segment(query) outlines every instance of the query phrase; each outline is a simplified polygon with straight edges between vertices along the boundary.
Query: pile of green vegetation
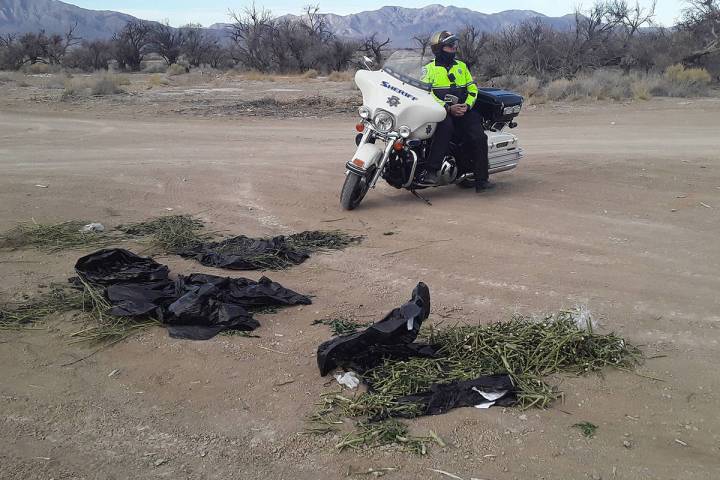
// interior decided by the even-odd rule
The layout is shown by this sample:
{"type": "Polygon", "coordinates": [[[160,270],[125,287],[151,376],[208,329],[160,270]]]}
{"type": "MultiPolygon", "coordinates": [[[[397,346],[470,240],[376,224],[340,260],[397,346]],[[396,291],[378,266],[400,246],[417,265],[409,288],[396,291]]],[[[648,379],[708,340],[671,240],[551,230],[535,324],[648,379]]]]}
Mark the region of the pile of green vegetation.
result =
{"type": "Polygon", "coordinates": [[[0,330],[18,330],[30,327],[37,322],[52,314],[61,313],[76,310],[82,310],[84,303],[82,292],[65,286],[53,285],[49,291],[22,302],[0,305],[0,330]]]}
{"type": "Polygon", "coordinates": [[[136,237],[150,237],[152,242],[155,247],[165,253],[178,253],[210,239],[210,234],[203,232],[204,224],[201,220],[196,219],[189,215],[169,215],[146,221],[117,226],[117,229],[128,235],[136,237]]]}
{"type": "Polygon", "coordinates": [[[126,338],[136,332],[160,323],[153,319],[128,319],[111,315],[111,308],[104,295],[102,288],[80,280],[80,287],[76,288],[68,285],[53,285],[50,290],[25,301],[0,305],[0,330],[19,330],[30,329],[46,320],[48,316],[72,312],[78,312],[77,320],[83,322],[83,329],[70,335],[77,342],[99,343],[116,342],[126,338]]]}
{"type": "Polygon", "coordinates": [[[338,447],[372,446],[385,436],[373,437],[371,442],[359,441],[368,436],[363,433],[366,424],[394,417],[413,417],[423,414],[419,405],[397,402],[398,398],[429,390],[431,385],[474,379],[483,375],[509,374],[518,390],[518,408],[547,407],[563,394],[549,383],[549,377],[556,374],[582,374],[599,371],[607,367],[626,369],[634,367],[641,361],[642,355],[638,348],[629,344],[616,334],[596,334],[585,311],[574,310],[559,312],[539,320],[517,315],[509,321],[483,325],[423,329],[420,336],[429,343],[440,347],[438,358],[413,358],[405,361],[389,360],[362,375],[363,381],[372,387],[366,392],[350,397],[337,393],[325,395],[318,410],[311,418],[311,427],[319,432],[337,430],[344,417],[361,418],[360,431],[351,435],[352,442],[343,441],[338,447]]]}
{"type": "Polygon", "coordinates": [[[354,333],[360,329],[370,325],[358,322],[351,319],[343,318],[337,318],[315,320],[311,325],[325,325],[329,326],[332,333],[336,336],[354,333]]]}
{"type": "Polygon", "coordinates": [[[71,221],[54,224],[40,224],[33,221],[20,223],[0,236],[0,248],[17,249],[32,247],[42,250],[53,251],[83,247],[97,247],[107,245],[111,240],[108,236],[101,233],[80,231],[87,222],[71,221]]]}

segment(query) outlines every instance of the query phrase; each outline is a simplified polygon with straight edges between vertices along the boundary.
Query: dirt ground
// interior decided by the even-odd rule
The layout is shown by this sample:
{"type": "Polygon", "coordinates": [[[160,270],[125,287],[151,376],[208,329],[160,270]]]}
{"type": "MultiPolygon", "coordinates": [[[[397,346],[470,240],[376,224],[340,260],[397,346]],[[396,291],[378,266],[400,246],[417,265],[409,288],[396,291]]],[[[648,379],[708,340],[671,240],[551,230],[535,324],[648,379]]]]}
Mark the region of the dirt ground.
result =
{"type": "MultiPolygon", "coordinates": [[[[262,88],[292,88],[259,82],[243,94],[227,91],[170,96],[151,93],[62,102],[46,89],[5,84],[0,91],[0,232],[32,218],[39,222],[74,220],[98,221],[110,226],[174,212],[197,215],[218,230],[236,234],[265,235],[338,227],[367,237],[360,246],[314,258],[289,270],[267,274],[274,280],[314,298],[314,304],[260,317],[259,339],[221,336],[206,342],[172,340],[162,328],[153,329],[71,365],[93,349],[69,342],[67,334],[80,328],[71,318],[51,318],[41,331],[0,332],[0,479],[320,479],[345,477],[349,469],[398,468],[387,479],[451,478],[428,469],[444,470],[464,479],[717,479],[720,472],[720,374],[717,367],[720,347],[720,101],[716,99],[657,99],[642,103],[547,105],[526,108],[517,130],[527,154],[518,170],[497,175],[498,189],[482,194],[450,187],[427,192],[433,207],[384,184],[370,192],[358,211],[344,212],[338,208],[344,161],[353,153],[354,117],[337,111],[300,118],[253,117],[237,110],[213,119],[213,108],[262,97],[262,88]],[[319,377],[314,356],[317,345],[331,336],[326,326],[311,326],[312,320],[343,315],[366,321],[377,319],[407,299],[418,280],[430,285],[433,303],[432,322],[491,322],[509,318],[513,312],[537,314],[577,305],[588,305],[602,331],[615,331],[642,347],[650,358],[635,374],[609,370],[604,376],[564,377],[558,383],[566,398],[548,410],[462,409],[410,422],[413,434],[437,433],[449,446],[432,446],[424,458],[389,449],[336,453],[337,437],[303,435],[304,418],[335,380],[319,377]],[[586,420],[599,426],[595,438],[585,439],[572,425],[586,420]],[[189,113],[180,111],[193,102],[206,107],[189,113]]],[[[0,252],[0,301],[16,300],[68,275],[81,250],[47,254],[31,251],[0,252]]],[[[314,79],[301,84],[301,93],[324,91],[342,99],[352,88],[314,79]]],[[[229,274],[172,256],[156,258],[179,274],[200,271],[229,274]]],[[[261,272],[229,273],[258,278],[261,272]]]]}

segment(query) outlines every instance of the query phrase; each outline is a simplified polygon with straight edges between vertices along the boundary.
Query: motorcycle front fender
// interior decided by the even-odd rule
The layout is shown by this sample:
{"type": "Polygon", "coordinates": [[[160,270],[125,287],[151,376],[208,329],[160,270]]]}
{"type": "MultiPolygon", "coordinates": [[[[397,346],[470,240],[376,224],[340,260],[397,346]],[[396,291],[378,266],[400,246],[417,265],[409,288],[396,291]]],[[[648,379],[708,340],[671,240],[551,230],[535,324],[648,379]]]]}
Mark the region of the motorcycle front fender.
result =
{"type": "Polygon", "coordinates": [[[377,145],[373,143],[362,143],[357,149],[352,159],[346,165],[348,170],[361,174],[365,174],[365,172],[373,167],[377,167],[383,155],[383,150],[377,145]]]}

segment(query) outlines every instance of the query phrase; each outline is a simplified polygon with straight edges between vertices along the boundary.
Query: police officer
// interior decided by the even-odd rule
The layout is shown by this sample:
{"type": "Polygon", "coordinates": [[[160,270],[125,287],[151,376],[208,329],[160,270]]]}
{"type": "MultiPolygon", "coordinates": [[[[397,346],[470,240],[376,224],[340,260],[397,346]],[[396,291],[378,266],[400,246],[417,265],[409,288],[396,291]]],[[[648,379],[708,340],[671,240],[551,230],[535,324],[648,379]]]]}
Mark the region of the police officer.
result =
{"type": "Polygon", "coordinates": [[[421,180],[427,183],[439,183],[438,173],[448,150],[451,139],[456,131],[462,134],[467,153],[474,164],[476,191],[492,188],[494,184],[488,180],[488,140],[483,127],[482,115],[472,110],[477,96],[478,89],[467,66],[455,58],[458,46],[458,38],[447,31],[434,33],[431,39],[431,49],[435,56],[435,60],[424,67],[423,81],[432,85],[432,91],[438,102],[444,105],[447,111],[447,117],[437,125],[421,180]],[[446,104],[444,97],[449,94],[458,97],[458,102],[453,105],[446,104]]]}

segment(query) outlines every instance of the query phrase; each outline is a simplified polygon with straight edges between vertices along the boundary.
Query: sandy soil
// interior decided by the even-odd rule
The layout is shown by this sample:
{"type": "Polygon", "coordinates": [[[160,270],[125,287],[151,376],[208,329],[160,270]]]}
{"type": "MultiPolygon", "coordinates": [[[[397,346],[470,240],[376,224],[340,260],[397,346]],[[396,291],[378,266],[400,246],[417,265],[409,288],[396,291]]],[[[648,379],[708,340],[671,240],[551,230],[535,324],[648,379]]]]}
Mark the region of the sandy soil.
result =
{"type": "MultiPolygon", "coordinates": [[[[344,477],[349,469],[397,467],[388,479],[449,478],[427,469],[440,469],[467,479],[716,479],[720,470],[720,375],[717,368],[720,334],[720,155],[720,101],[657,99],[646,103],[528,107],[517,129],[528,155],[519,169],[495,176],[499,188],[481,195],[452,187],[429,192],[433,207],[384,184],[368,194],[359,211],[341,212],[338,203],[344,163],[353,150],[354,120],[350,115],[302,119],[256,118],[238,115],[214,118],[180,114],[172,103],[106,108],[118,98],[67,104],[43,98],[33,102],[15,86],[5,85],[0,107],[0,231],[31,217],[39,221],[85,220],[114,225],[173,212],[195,214],[217,229],[238,234],[263,235],[333,227],[367,236],[362,245],[341,252],[317,256],[301,266],[268,276],[315,298],[313,305],[261,317],[260,339],[221,337],[203,343],[169,339],[163,329],[154,329],[70,366],[63,366],[93,351],[68,342],[67,334],[79,327],[69,318],[52,319],[44,330],[0,334],[0,479],[209,478],[322,479],[344,477]],[[604,331],[617,331],[655,357],[637,371],[662,382],[623,372],[560,380],[566,400],[547,410],[465,409],[412,422],[413,433],[437,432],[449,445],[419,457],[390,450],[336,453],[337,438],[303,436],[304,417],[333,382],[319,377],[313,355],[318,344],[330,336],[326,326],[311,326],[312,320],[343,314],[369,322],[405,300],[418,280],[431,286],[434,321],[489,322],[504,319],[514,312],[538,313],[587,304],[604,331]],[[571,424],[588,420],[599,426],[595,439],[584,439],[571,424]]],[[[70,275],[79,251],[53,254],[0,251],[1,301],[15,299],[70,275]]],[[[212,270],[175,257],[160,257],[178,273],[212,270]]]]}

